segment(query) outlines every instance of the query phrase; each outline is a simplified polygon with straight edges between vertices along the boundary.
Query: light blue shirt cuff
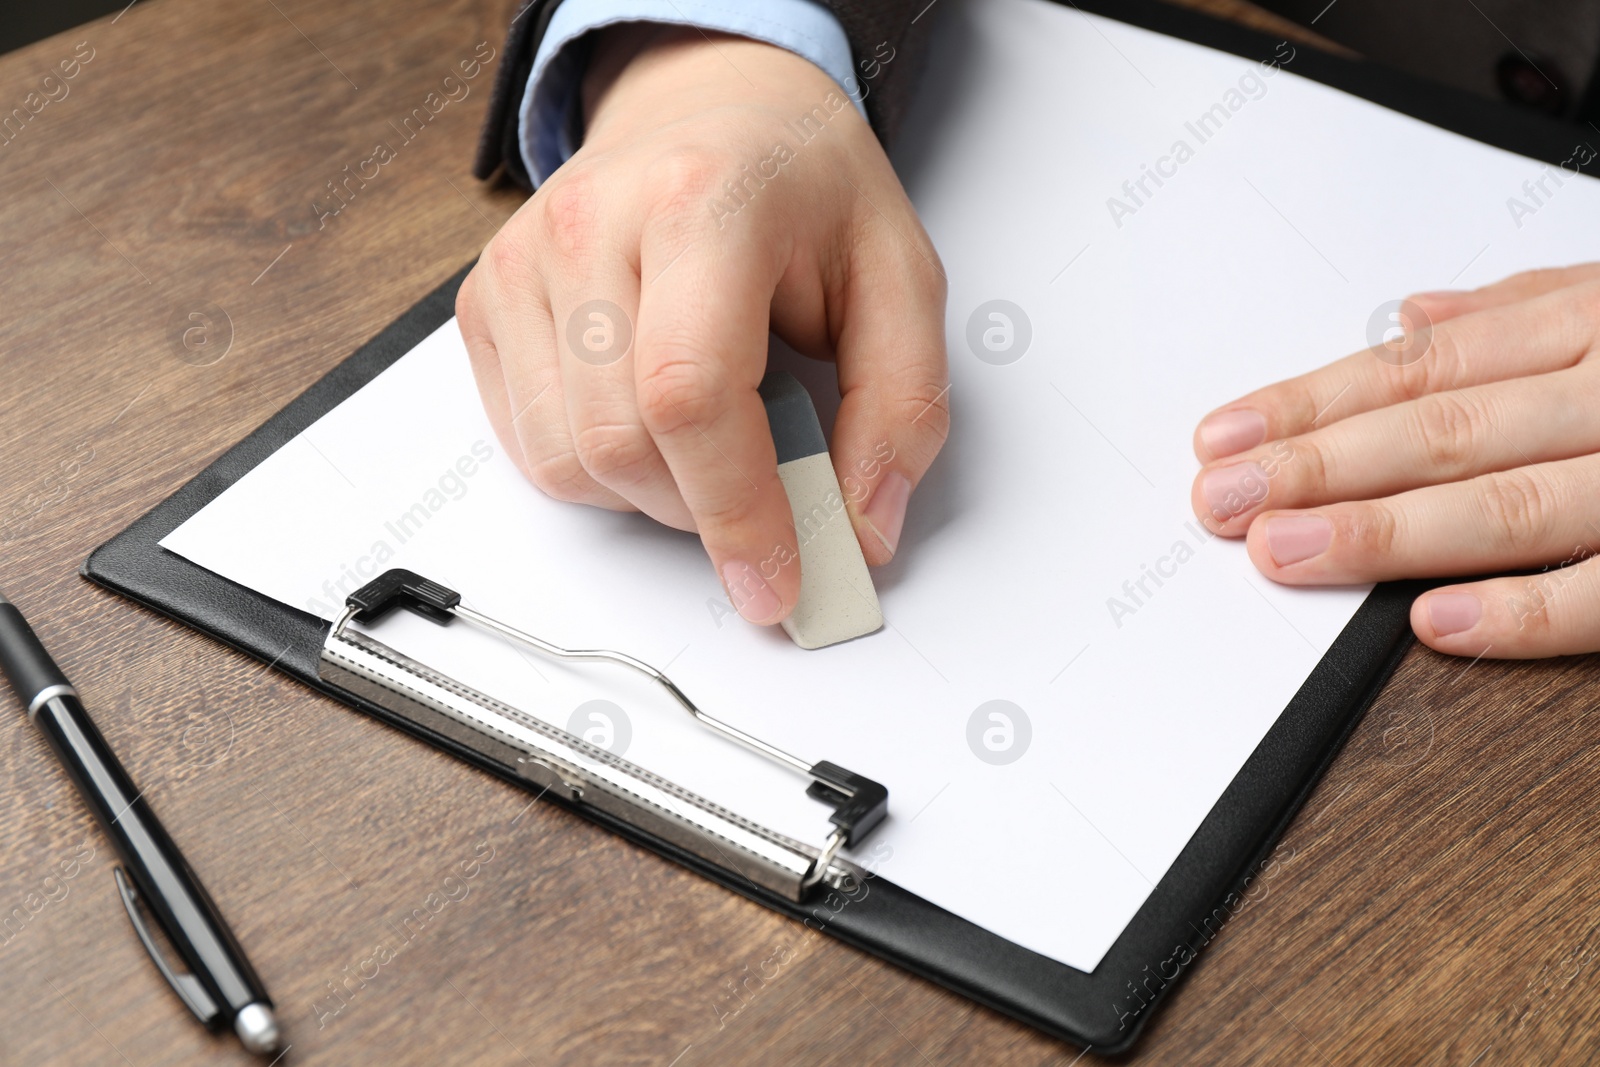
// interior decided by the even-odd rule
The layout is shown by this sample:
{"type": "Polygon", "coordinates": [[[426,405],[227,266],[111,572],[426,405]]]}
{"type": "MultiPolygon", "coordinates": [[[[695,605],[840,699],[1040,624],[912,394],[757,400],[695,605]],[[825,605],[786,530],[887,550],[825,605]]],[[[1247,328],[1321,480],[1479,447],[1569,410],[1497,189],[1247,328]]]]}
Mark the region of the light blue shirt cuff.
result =
{"type": "Polygon", "coordinates": [[[739,35],[782,47],[814,63],[835,80],[865,115],[847,36],[834,15],[817,0],[564,0],[553,14],[534,59],[519,110],[518,140],[524,164],[536,187],[576,151],[581,138],[575,137],[572,116],[582,75],[582,50],[573,47],[585,34],[615,23],[639,21],[670,23],[739,35]]]}

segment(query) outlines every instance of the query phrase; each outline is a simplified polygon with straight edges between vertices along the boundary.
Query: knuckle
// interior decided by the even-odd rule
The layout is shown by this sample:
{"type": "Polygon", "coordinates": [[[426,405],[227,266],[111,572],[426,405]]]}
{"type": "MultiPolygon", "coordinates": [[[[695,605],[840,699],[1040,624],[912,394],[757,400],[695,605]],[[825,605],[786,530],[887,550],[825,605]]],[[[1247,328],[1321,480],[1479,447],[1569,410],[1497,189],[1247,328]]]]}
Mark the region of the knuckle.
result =
{"type": "Polygon", "coordinates": [[[1371,502],[1357,507],[1345,517],[1345,537],[1354,553],[1369,560],[1390,559],[1401,542],[1401,525],[1399,515],[1385,502],[1371,502]]]}
{"type": "MultiPolygon", "coordinates": [[[[1594,278],[1574,283],[1565,295],[1571,297],[1575,309],[1573,329],[1577,336],[1577,346],[1580,351],[1591,352],[1600,346],[1600,274],[1594,278]]],[[[1595,267],[1600,270],[1600,263],[1595,267]]]]}
{"type": "Polygon", "coordinates": [[[478,267],[474,266],[464,279],[458,290],[454,306],[458,318],[471,318],[478,306],[478,289],[480,284],[478,267]]]}
{"type": "Polygon", "coordinates": [[[1537,546],[1556,511],[1556,504],[1551,486],[1541,478],[1519,469],[1488,475],[1480,479],[1478,499],[1490,531],[1503,547],[1515,553],[1525,552],[1537,546]]]}
{"type": "Polygon", "coordinates": [[[948,275],[937,248],[908,203],[903,206],[884,204],[883,209],[896,217],[893,222],[868,200],[862,199],[858,209],[860,213],[855,224],[856,233],[868,235],[853,251],[855,269],[867,276],[889,274],[942,309],[948,297],[948,275]]]}
{"type": "Polygon", "coordinates": [[[1574,274],[1571,268],[1552,267],[1531,269],[1515,273],[1493,287],[1530,294],[1545,292],[1564,287],[1574,281],[1574,274]]]}
{"type": "MultiPolygon", "coordinates": [[[[1319,434],[1310,434],[1271,444],[1257,461],[1269,471],[1269,477],[1273,477],[1282,466],[1287,465],[1293,474],[1285,481],[1294,491],[1307,498],[1320,498],[1320,490],[1325,490],[1339,480],[1337,450],[1319,434]]],[[[1279,506],[1293,506],[1286,502],[1279,506]]]]}
{"type": "Polygon", "coordinates": [[[645,425],[651,433],[670,434],[707,425],[724,411],[729,401],[727,389],[718,381],[697,349],[688,343],[658,340],[651,343],[640,355],[641,363],[649,368],[640,379],[639,408],[645,425]]]}
{"type": "Polygon", "coordinates": [[[530,467],[529,476],[539,490],[554,499],[566,502],[584,502],[589,498],[594,487],[594,481],[574,452],[565,452],[542,458],[530,467]]]}
{"type": "Polygon", "coordinates": [[[580,169],[552,183],[540,192],[539,219],[547,245],[553,254],[568,260],[579,259],[592,251],[597,243],[603,197],[593,178],[580,169]]]}
{"type": "Polygon", "coordinates": [[[920,441],[936,452],[948,439],[951,423],[948,386],[940,386],[931,400],[923,400],[917,394],[902,403],[901,407],[907,418],[920,436],[920,441]]]}
{"type": "Polygon", "coordinates": [[[1459,396],[1451,393],[1439,393],[1420,398],[1412,409],[1411,429],[1432,471],[1448,476],[1457,476],[1469,468],[1481,445],[1481,420],[1478,412],[1459,396]]]}
{"type": "Polygon", "coordinates": [[[1537,642],[1551,634],[1556,628],[1552,610],[1553,600],[1545,586],[1546,575],[1531,575],[1518,580],[1518,593],[1507,600],[1506,608],[1523,639],[1537,642]]]}
{"type": "Polygon", "coordinates": [[[650,213],[654,216],[676,216],[702,209],[707,198],[713,196],[723,170],[721,159],[713,152],[694,146],[676,147],[652,168],[655,172],[649,199],[650,213]]]}
{"type": "Polygon", "coordinates": [[[575,453],[583,469],[601,484],[635,481],[643,472],[655,450],[648,435],[641,427],[626,424],[602,423],[583,427],[574,437],[575,453]]]}
{"type": "Polygon", "coordinates": [[[508,228],[503,228],[490,242],[484,251],[480,265],[474,268],[473,276],[478,274],[479,269],[486,267],[486,278],[473,285],[474,300],[478,298],[478,291],[493,281],[514,289],[529,288],[538,275],[533,256],[532,246],[508,228]]]}
{"type": "Polygon", "coordinates": [[[918,224],[909,238],[912,244],[912,251],[908,256],[908,261],[913,268],[925,264],[918,282],[926,285],[941,309],[948,299],[948,276],[938,252],[931,239],[918,224]]]}
{"type": "Polygon", "coordinates": [[[947,440],[951,424],[950,405],[951,388],[941,350],[936,366],[925,360],[914,360],[889,371],[885,378],[873,384],[875,395],[872,406],[882,408],[884,426],[909,425],[915,441],[919,444],[925,442],[936,450],[947,440]]]}
{"type": "Polygon", "coordinates": [[[462,339],[470,354],[492,346],[492,337],[483,310],[482,281],[479,268],[475,267],[463,281],[455,299],[455,313],[462,339]]]}
{"type": "Polygon", "coordinates": [[[1327,409],[1337,402],[1337,396],[1319,399],[1314,385],[1307,379],[1293,379],[1265,387],[1247,398],[1250,406],[1266,414],[1278,412],[1282,426],[1307,432],[1316,428],[1320,415],[1331,414],[1327,409]]]}
{"type": "Polygon", "coordinates": [[[759,496],[746,485],[741,489],[697,500],[693,509],[697,527],[703,536],[707,531],[719,531],[728,536],[736,536],[743,540],[742,533],[754,527],[754,518],[758,514],[759,496]]]}
{"type": "Polygon", "coordinates": [[[1428,349],[1423,357],[1398,368],[1397,391],[1401,400],[1415,400],[1453,388],[1463,380],[1466,367],[1466,351],[1471,340],[1466,335],[1470,328],[1462,324],[1470,320],[1454,319],[1429,327],[1428,349]]]}

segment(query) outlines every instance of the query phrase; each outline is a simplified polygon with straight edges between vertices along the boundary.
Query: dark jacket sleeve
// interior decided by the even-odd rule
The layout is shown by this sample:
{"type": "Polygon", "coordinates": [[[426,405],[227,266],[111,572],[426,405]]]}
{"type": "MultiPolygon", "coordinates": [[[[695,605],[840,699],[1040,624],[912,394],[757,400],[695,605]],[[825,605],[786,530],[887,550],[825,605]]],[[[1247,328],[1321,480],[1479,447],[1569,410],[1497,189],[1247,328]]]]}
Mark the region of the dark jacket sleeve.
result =
{"type": "MultiPolygon", "coordinates": [[[[880,140],[888,147],[910,102],[925,50],[928,30],[933,17],[930,0],[825,0],[844,30],[851,45],[859,87],[849,87],[855,95],[865,91],[864,103],[869,119],[880,140]]],[[[532,188],[517,143],[518,112],[534,56],[559,0],[523,0],[509,28],[473,171],[480,180],[489,178],[503,165],[507,177],[520,186],[532,188]]]]}

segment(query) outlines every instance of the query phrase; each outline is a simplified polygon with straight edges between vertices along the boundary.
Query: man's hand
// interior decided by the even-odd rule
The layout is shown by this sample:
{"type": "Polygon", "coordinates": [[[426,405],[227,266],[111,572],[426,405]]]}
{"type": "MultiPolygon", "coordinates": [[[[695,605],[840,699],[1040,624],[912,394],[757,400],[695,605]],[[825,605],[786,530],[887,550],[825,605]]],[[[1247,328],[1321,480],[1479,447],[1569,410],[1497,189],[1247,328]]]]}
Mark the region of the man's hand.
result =
{"type": "Polygon", "coordinates": [[[558,499],[644,513],[667,525],[698,532],[737,609],[751,622],[777,623],[796,605],[800,575],[795,532],[757,386],[765,371],[769,328],[806,356],[836,360],[842,398],[831,447],[850,518],[870,564],[887,563],[898,545],[908,496],[943,444],[948,423],[944,337],[945,280],[934,251],[873,133],[837,84],[809,62],[775,46],[690,29],[629,25],[602,33],[583,88],[588,125],[584,143],[495,236],[460,290],[456,310],[485,405],[502,445],[539,489],[558,499]]]}
{"type": "Polygon", "coordinates": [[[1439,651],[1467,656],[1524,658],[1600,651],[1600,500],[1600,264],[1517,275],[1474,292],[1422,294],[1410,302],[1426,321],[1407,336],[1246,396],[1209,415],[1196,432],[1195,451],[1206,464],[1192,488],[1195,511],[1215,532],[1247,536],[1251,560],[1270,579],[1296,585],[1336,584],[1541,568],[1538,573],[1443,587],[1417,599],[1410,620],[1420,640],[1439,651]]]}

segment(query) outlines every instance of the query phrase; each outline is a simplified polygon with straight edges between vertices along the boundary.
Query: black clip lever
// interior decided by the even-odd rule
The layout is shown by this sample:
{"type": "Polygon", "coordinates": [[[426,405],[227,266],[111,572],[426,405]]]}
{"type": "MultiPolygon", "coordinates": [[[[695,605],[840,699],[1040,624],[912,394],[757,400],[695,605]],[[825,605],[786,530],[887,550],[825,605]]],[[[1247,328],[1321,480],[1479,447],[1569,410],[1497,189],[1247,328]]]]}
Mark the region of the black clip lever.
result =
{"type": "Polygon", "coordinates": [[[409,570],[397,568],[388,570],[347,597],[345,607],[355,609],[354,619],[368,625],[382,618],[398,607],[404,607],[439,624],[446,624],[454,618],[453,609],[461,602],[460,594],[409,570]]]}
{"type": "Polygon", "coordinates": [[[828,761],[820,761],[809,768],[813,779],[807,789],[808,796],[835,807],[830,821],[843,835],[843,843],[848,846],[856,845],[874,830],[888,813],[888,789],[881,784],[828,761]]]}

